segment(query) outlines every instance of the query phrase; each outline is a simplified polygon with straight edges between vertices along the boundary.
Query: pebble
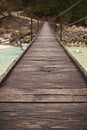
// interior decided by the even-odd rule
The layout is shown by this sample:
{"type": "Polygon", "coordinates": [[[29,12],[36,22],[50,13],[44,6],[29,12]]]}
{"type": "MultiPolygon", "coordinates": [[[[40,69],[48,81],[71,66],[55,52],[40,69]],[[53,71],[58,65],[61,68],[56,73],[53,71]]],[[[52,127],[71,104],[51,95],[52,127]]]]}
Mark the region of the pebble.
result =
{"type": "Polygon", "coordinates": [[[64,31],[63,32],[63,40],[66,44],[67,42],[68,47],[69,45],[70,43],[70,46],[82,46],[83,47],[87,45],[87,28],[85,27],[79,26],[79,27],[74,25],[70,27],[65,27],[64,31]]]}

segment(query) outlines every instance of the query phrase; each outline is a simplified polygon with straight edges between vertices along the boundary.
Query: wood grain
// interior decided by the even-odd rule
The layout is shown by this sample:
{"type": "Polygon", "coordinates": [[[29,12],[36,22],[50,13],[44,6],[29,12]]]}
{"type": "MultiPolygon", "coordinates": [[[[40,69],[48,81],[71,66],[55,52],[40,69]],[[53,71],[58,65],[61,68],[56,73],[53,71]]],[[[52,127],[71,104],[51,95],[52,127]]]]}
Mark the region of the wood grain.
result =
{"type": "Polygon", "coordinates": [[[87,81],[84,79],[79,71],[72,61],[65,52],[62,47],[57,41],[53,35],[49,26],[48,23],[45,23],[41,32],[36,40],[29,49],[19,61],[15,67],[12,71],[9,76],[1,86],[0,91],[0,130],[49,130],[53,129],[60,130],[86,130],[87,128],[87,81]]]}

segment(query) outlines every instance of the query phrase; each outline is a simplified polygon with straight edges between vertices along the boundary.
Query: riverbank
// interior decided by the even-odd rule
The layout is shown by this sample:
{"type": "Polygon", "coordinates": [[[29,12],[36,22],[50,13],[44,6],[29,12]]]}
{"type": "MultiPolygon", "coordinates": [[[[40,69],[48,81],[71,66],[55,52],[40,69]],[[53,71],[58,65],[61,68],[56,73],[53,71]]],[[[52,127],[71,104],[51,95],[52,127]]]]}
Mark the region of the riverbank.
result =
{"type": "Polygon", "coordinates": [[[22,52],[22,50],[18,47],[9,46],[5,45],[0,45],[0,76],[5,73],[5,72],[7,69],[12,63],[22,52]]]}
{"type": "Polygon", "coordinates": [[[74,47],[66,47],[69,51],[76,59],[87,72],[87,47],[78,47],[72,46],[74,47]]]}
{"type": "Polygon", "coordinates": [[[12,46],[8,45],[0,45],[0,50],[10,48],[14,48],[12,46]]]}

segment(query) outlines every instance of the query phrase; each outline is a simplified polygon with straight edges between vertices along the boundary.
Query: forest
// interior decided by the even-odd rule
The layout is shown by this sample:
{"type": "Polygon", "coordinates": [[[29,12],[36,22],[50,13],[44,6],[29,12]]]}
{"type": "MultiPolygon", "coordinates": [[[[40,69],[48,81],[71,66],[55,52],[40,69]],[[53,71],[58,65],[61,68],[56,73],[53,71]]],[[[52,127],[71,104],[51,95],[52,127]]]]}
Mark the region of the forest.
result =
{"type": "MultiPolygon", "coordinates": [[[[42,18],[45,17],[50,17],[52,18],[59,14],[63,11],[70,7],[71,6],[78,1],[76,0],[0,0],[0,13],[4,12],[5,11],[10,11],[8,12],[15,10],[23,10],[27,13],[26,14],[30,15],[32,13],[37,16],[42,18]]],[[[87,0],[82,0],[79,4],[67,13],[64,16],[65,20],[68,22],[73,22],[80,19],[81,18],[86,17],[87,15],[87,0]]]]}

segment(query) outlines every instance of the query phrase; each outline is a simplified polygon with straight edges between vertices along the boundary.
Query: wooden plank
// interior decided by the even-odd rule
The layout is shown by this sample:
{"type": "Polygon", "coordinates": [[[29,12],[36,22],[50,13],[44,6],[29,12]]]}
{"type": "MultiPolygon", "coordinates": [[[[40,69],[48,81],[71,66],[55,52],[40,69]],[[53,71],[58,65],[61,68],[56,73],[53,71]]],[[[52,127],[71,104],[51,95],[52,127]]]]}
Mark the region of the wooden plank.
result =
{"type": "Polygon", "coordinates": [[[31,89],[33,88],[28,88],[25,90],[21,88],[20,91],[17,87],[16,89],[14,88],[10,88],[6,87],[8,88],[3,88],[0,92],[3,92],[0,94],[6,95],[7,94],[11,95],[10,94],[12,95],[17,94],[29,94],[36,95],[34,94],[42,95],[40,94],[44,95],[42,94],[46,95],[44,94],[53,95],[67,95],[82,96],[86,96],[87,94],[87,88],[75,89],[48,89],[50,88],[46,89],[43,88],[41,89],[42,88],[38,89],[39,88],[35,89],[37,88],[31,89]]]}
{"type": "Polygon", "coordinates": [[[64,130],[62,129],[69,130],[86,130],[87,128],[87,83],[82,76],[76,67],[72,62],[58,42],[56,40],[52,33],[50,28],[47,23],[45,23],[41,32],[36,40],[32,45],[30,49],[26,51],[26,52],[21,59],[17,64],[6,80],[1,86],[0,91],[0,129],[3,130],[27,130],[25,129],[34,130],[39,130],[37,129],[46,130],[57,129],[64,130]]]}
{"type": "Polygon", "coordinates": [[[0,125],[0,129],[7,130],[13,129],[18,130],[27,130],[25,129],[34,130],[38,130],[38,129],[42,130],[46,129],[47,130],[51,129],[55,129],[74,130],[86,130],[87,128],[87,104],[82,103],[82,104],[49,104],[51,103],[44,105],[46,104],[26,104],[28,103],[22,104],[16,104],[18,103],[12,104],[8,103],[2,104],[1,102],[0,107],[0,119],[1,123],[0,125]]]}

